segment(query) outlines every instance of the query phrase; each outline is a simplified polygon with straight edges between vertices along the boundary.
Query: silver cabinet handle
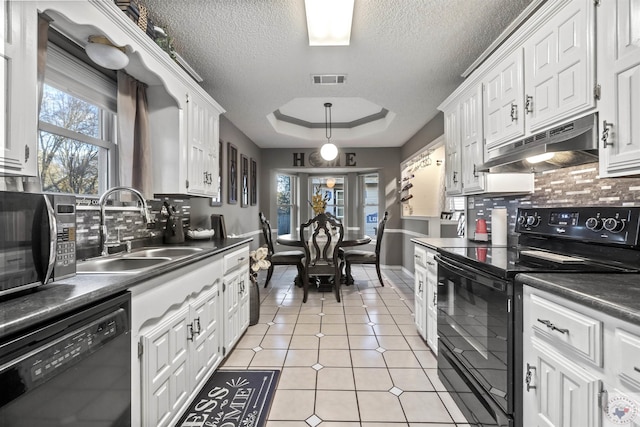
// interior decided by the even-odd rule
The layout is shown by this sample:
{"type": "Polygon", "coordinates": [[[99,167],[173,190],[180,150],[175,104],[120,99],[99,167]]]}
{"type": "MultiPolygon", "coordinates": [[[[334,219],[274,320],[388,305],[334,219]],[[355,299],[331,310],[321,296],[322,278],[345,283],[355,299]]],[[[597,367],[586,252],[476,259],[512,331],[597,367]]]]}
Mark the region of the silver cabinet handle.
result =
{"type": "Polygon", "coordinates": [[[512,123],[513,121],[517,121],[518,117],[517,110],[517,105],[514,103],[512,103],[511,106],[510,115],[512,123]]]}
{"type": "Polygon", "coordinates": [[[201,328],[200,319],[199,317],[195,319],[194,322],[197,329],[195,331],[196,334],[200,334],[202,329],[201,328]]]}
{"type": "Polygon", "coordinates": [[[454,171],[453,174],[453,183],[456,184],[458,183],[457,175],[457,171],[454,171]]]}
{"type": "Polygon", "coordinates": [[[525,114],[532,113],[533,113],[533,97],[528,95],[526,95],[525,100],[525,114]]]}
{"type": "Polygon", "coordinates": [[[613,145],[613,142],[609,142],[609,133],[612,126],[613,128],[613,123],[610,123],[605,120],[603,122],[603,128],[602,135],[601,139],[603,143],[603,148],[607,149],[607,146],[613,145]]]}
{"type": "Polygon", "coordinates": [[[537,319],[537,321],[543,324],[553,331],[557,331],[563,334],[568,333],[569,333],[569,329],[560,328],[555,325],[550,321],[549,320],[537,319]]]}
{"type": "Polygon", "coordinates": [[[640,372],[640,368],[639,367],[635,367],[634,365],[634,371],[639,372],[640,372]]]}
{"type": "Polygon", "coordinates": [[[433,306],[435,307],[437,304],[437,294],[435,291],[433,294],[433,306]]]}
{"type": "Polygon", "coordinates": [[[418,292],[421,293],[422,293],[423,283],[423,282],[421,279],[419,282],[419,287],[418,292]]]}
{"type": "Polygon", "coordinates": [[[527,362],[527,370],[525,379],[526,387],[526,391],[528,392],[532,389],[536,389],[536,386],[531,385],[532,379],[532,370],[536,372],[536,367],[531,365],[527,362]]]}

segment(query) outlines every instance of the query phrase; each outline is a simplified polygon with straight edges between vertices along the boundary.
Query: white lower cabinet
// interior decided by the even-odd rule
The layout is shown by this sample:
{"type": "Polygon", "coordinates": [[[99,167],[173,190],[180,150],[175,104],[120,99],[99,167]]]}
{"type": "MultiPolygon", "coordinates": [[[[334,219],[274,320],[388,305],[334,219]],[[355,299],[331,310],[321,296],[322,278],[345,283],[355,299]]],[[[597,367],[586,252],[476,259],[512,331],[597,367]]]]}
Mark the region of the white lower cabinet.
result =
{"type": "Polygon", "coordinates": [[[437,353],[437,265],[434,258],[437,252],[420,245],[414,245],[414,295],[415,305],[414,314],[416,327],[419,333],[436,355],[437,353]]]}
{"type": "Polygon", "coordinates": [[[224,295],[224,354],[233,347],[243,333],[247,329],[249,322],[249,252],[248,246],[224,256],[224,277],[223,281],[224,295]]]}
{"type": "Polygon", "coordinates": [[[640,426],[640,325],[630,323],[561,297],[529,286],[524,286],[523,296],[523,427],[611,427],[618,425],[640,426]]]}
{"type": "Polygon", "coordinates": [[[249,246],[245,245],[227,255],[216,255],[131,288],[132,296],[132,345],[139,350],[132,355],[132,425],[155,427],[174,425],[200,388],[234,346],[249,325],[248,272],[249,246]],[[230,254],[237,259],[244,258],[243,262],[237,262],[236,268],[225,274],[225,262],[230,254]]]}

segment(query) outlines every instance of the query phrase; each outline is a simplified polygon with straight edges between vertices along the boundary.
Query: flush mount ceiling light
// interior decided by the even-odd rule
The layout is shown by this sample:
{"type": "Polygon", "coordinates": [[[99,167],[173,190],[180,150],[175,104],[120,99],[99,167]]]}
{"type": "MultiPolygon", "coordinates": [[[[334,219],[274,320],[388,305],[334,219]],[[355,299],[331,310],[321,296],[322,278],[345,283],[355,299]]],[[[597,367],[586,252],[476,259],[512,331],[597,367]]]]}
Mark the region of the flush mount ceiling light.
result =
{"type": "Polygon", "coordinates": [[[531,164],[536,164],[545,161],[549,160],[554,157],[555,153],[544,153],[542,154],[529,157],[526,158],[526,161],[531,164]]]}
{"type": "Polygon", "coordinates": [[[113,45],[106,37],[93,35],[88,38],[88,43],[85,47],[85,51],[91,60],[98,65],[104,68],[115,70],[122,69],[129,63],[129,59],[125,52],[125,48],[113,45]]]}
{"type": "Polygon", "coordinates": [[[332,132],[331,125],[331,111],[332,103],[324,103],[325,111],[325,134],[327,141],[321,148],[320,152],[321,156],[324,160],[331,161],[335,159],[338,154],[338,150],[337,146],[330,141],[331,136],[332,132]]]}
{"type": "Polygon", "coordinates": [[[309,40],[309,46],[348,46],[350,42],[350,37],[354,5],[354,0],[305,0],[305,8],[309,40]]]}

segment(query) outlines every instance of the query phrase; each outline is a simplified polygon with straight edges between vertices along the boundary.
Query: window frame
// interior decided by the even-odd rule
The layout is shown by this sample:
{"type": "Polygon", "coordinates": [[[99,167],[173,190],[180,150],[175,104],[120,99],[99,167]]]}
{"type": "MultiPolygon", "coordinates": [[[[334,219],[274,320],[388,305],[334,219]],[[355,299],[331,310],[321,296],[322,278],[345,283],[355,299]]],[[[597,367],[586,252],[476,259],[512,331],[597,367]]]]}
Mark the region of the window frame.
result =
{"type": "MultiPolygon", "coordinates": [[[[106,150],[106,155],[99,155],[98,174],[98,194],[77,194],[83,197],[98,197],[111,187],[118,185],[119,179],[117,132],[117,82],[97,70],[50,41],[47,47],[47,59],[44,84],[95,106],[100,109],[100,139],[46,122],[38,119],[38,133],[45,132],[76,140],[106,150]]],[[[41,148],[38,142],[38,155],[41,148]]]]}
{"type": "MultiPolygon", "coordinates": [[[[275,211],[276,217],[275,226],[278,236],[279,234],[279,219],[278,212],[281,207],[289,207],[290,211],[289,228],[291,234],[295,234],[296,226],[296,221],[298,210],[298,206],[297,202],[298,198],[298,176],[291,173],[276,171],[275,176],[275,190],[276,195],[275,200],[275,211]],[[289,204],[278,204],[278,186],[279,176],[287,176],[290,180],[290,197],[289,204]]],[[[272,227],[274,225],[272,220],[272,227]]]]}
{"type": "MultiPolygon", "coordinates": [[[[358,174],[358,189],[361,201],[359,211],[359,215],[362,226],[361,228],[364,234],[365,233],[367,224],[366,219],[366,206],[376,206],[377,217],[376,230],[381,219],[380,199],[380,175],[379,171],[371,171],[358,174]],[[365,181],[368,176],[372,176],[375,175],[377,180],[377,203],[367,203],[367,198],[365,197],[366,185],[365,181]]],[[[377,239],[377,233],[371,237],[374,244],[377,239]]]]}

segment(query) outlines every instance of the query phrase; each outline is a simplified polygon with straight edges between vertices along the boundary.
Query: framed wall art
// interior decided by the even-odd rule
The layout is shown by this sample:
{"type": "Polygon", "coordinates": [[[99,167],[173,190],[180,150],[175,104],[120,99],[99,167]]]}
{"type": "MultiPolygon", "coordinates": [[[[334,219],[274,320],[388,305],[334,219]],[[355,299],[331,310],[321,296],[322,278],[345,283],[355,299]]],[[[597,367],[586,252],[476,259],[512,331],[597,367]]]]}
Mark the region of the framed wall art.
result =
{"type": "Polygon", "coordinates": [[[250,204],[253,206],[257,205],[257,162],[251,157],[250,164],[250,204]]]}
{"type": "Polygon", "coordinates": [[[223,160],[223,151],[224,144],[220,139],[219,144],[219,150],[218,155],[219,163],[219,167],[217,179],[217,196],[212,197],[210,203],[211,206],[222,206],[223,194],[223,170],[224,172],[223,165],[224,165],[223,160]]]}
{"type": "Polygon", "coordinates": [[[250,199],[249,190],[249,159],[244,155],[240,155],[241,163],[240,167],[241,173],[241,207],[245,207],[249,206],[249,197],[250,199]]]}
{"type": "Polygon", "coordinates": [[[236,204],[238,195],[238,152],[236,147],[232,143],[228,142],[227,145],[227,162],[228,178],[227,182],[228,190],[228,204],[236,204]]]}

